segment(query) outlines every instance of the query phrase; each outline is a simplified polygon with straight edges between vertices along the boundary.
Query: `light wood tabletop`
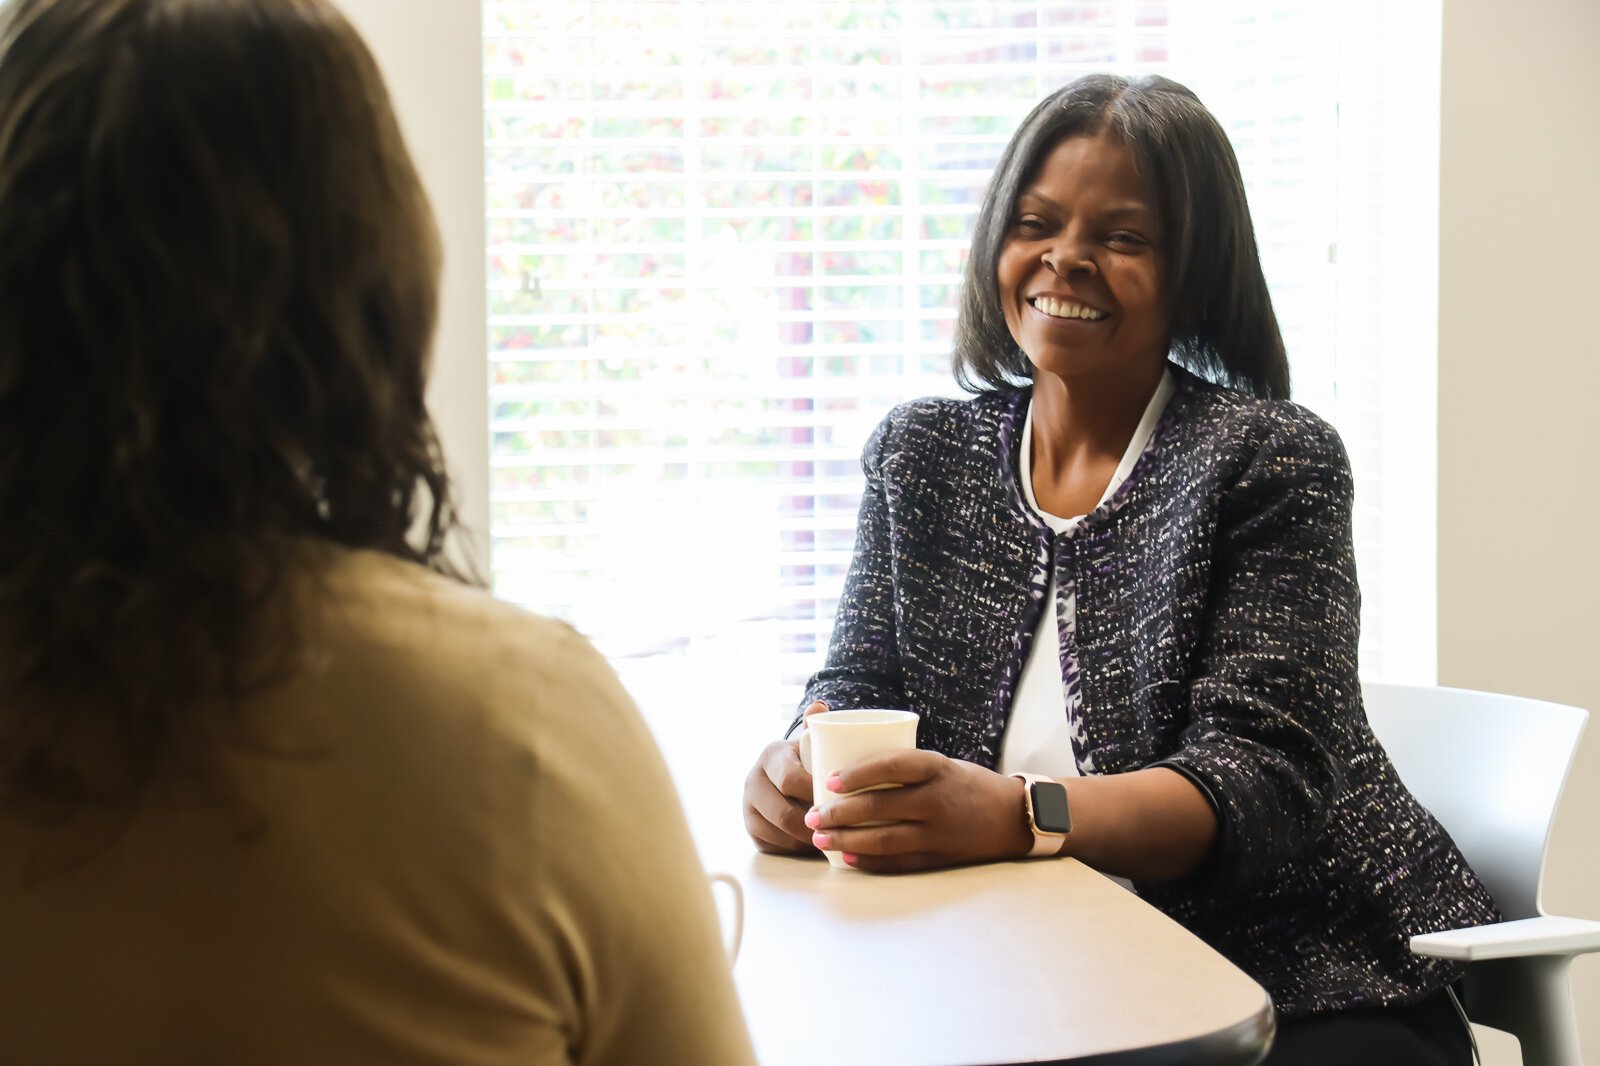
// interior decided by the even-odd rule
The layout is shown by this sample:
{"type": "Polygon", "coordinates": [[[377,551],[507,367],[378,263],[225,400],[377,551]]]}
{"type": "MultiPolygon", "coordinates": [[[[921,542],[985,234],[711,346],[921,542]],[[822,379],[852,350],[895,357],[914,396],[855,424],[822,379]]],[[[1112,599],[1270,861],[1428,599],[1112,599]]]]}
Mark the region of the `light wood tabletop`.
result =
{"type": "Polygon", "coordinates": [[[733,971],[762,1066],[990,1066],[1067,1061],[1095,1066],[1206,1063],[1248,1066],[1264,1056],[1275,1026],[1265,990],[1195,936],[1120,885],[1072,859],[1032,860],[889,877],[834,869],[824,860],[761,855],[744,832],[740,799],[747,752],[759,752],[769,738],[761,721],[729,717],[692,730],[665,731],[665,747],[705,866],[735,874],[746,896],[744,942],[733,971]],[[726,751],[710,758],[703,739],[708,732],[726,740],[726,751]]]}
{"type": "Polygon", "coordinates": [[[747,847],[737,854],[719,848],[719,866],[740,878],[746,899],[745,939],[734,972],[762,1066],[985,1066],[1070,1060],[1097,1063],[1255,1063],[1265,1054],[1274,1028],[1271,1002],[1263,989],[1207,945],[1126,889],[1072,859],[1025,861],[885,877],[831,869],[825,861],[762,855],[747,847]]]}

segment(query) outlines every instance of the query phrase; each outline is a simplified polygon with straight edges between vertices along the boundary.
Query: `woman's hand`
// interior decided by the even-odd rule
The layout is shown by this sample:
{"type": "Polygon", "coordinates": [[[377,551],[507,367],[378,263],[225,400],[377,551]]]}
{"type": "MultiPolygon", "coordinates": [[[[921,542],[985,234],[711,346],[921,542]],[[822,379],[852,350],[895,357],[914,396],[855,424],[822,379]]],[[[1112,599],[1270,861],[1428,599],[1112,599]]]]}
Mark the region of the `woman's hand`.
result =
{"type": "Polygon", "coordinates": [[[1022,782],[971,763],[915,749],[876,756],[832,776],[825,784],[829,792],[846,793],[886,783],[897,783],[903,786],[841,797],[804,814],[804,824],[813,831],[808,841],[814,847],[845,852],[845,860],[859,869],[876,872],[897,872],[1024,857],[1032,848],[1032,834],[1025,822],[1022,782]],[[879,826],[859,826],[873,820],[891,823],[879,826]]]}
{"type": "MultiPolygon", "coordinates": [[[[798,741],[789,739],[772,742],[766,747],[746,779],[744,789],[744,820],[747,831],[759,850],[770,853],[791,853],[818,854],[804,819],[813,802],[813,779],[800,762],[798,741]]],[[[807,716],[828,711],[827,705],[819,701],[810,705],[805,712],[807,716]]]]}

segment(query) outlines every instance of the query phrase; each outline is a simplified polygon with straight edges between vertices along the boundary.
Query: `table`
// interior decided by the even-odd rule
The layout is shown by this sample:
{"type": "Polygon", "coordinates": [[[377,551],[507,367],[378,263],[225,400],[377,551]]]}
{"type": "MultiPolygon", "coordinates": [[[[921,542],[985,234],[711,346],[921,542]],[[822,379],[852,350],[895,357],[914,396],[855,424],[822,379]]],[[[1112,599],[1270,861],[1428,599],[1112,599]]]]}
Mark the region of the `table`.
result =
{"type": "Polygon", "coordinates": [[[1016,862],[892,876],[833,870],[825,861],[762,855],[747,847],[738,856],[719,848],[716,865],[739,876],[747,899],[744,943],[734,973],[762,1066],[977,1066],[1063,1061],[1103,1064],[1255,1063],[1265,1054],[1275,1025],[1270,1000],[1262,988],[1203,942],[1122,887],[1072,859],[1016,862]]]}

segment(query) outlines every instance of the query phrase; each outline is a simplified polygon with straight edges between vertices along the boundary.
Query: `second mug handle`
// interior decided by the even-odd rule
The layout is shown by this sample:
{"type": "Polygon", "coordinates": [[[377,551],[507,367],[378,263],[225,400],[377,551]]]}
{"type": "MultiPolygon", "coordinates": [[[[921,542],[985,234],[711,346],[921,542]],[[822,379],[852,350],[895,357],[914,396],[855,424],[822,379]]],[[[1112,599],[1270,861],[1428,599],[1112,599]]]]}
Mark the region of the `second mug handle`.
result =
{"type": "Polygon", "coordinates": [[[721,883],[729,888],[733,902],[733,918],[730,931],[725,936],[725,944],[730,966],[736,962],[742,942],[744,919],[744,898],[740,882],[732,874],[719,871],[708,873],[708,880],[714,884],[721,883]]]}

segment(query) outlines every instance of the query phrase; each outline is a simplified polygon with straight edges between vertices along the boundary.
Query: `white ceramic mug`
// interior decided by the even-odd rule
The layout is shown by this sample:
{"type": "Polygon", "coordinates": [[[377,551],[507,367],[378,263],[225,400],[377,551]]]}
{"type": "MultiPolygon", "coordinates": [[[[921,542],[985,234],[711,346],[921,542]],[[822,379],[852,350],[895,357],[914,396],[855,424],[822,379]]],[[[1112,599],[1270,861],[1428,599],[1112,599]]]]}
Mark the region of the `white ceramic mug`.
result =
{"type": "MultiPolygon", "coordinates": [[[[915,748],[918,716],[912,711],[883,709],[850,709],[813,714],[805,718],[805,728],[798,740],[802,765],[812,775],[814,804],[821,806],[852,793],[833,793],[826,790],[826,780],[831,774],[879,754],[915,748]]],[[[839,851],[824,851],[834,869],[851,870],[839,851]]],[[[898,784],[883,784],[873,788],[896,788],[898,784]]]]}
{"type": "MultiPolygon", "coordinates": [[[[744,918],[744,899],[741,884],[733,874],[720,871],[707,873],[708,880],[714,885],[719,883],[729,888],[733,902],[732,911],[732,921],[724,932],[724,944],[730,965],[736,963],[742,941],[744,918]]],[[[719,922],[722,914],[720,906],[718,912],[719,922]]]]}

